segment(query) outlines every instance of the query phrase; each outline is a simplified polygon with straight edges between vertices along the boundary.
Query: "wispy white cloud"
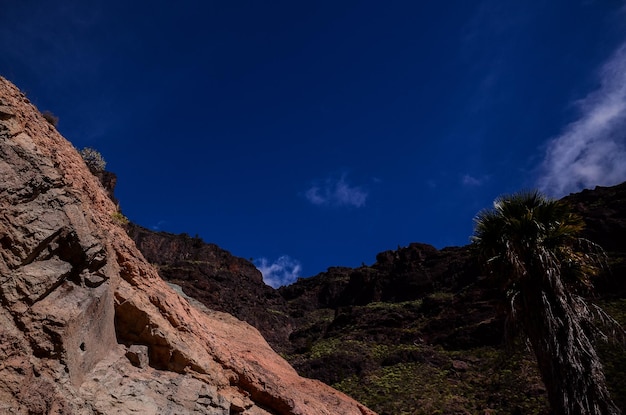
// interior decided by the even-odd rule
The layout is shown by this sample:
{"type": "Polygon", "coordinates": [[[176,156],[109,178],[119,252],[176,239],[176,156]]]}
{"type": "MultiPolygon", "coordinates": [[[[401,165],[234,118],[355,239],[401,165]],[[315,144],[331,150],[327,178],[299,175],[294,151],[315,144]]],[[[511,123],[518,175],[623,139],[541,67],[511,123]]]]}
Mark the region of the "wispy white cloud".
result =
{"type": "Polygon", "coordinates": [[[578,119],[566,126],[560,135],[550,140],[547,146],[545,157],[540,167],[540,174],[537,186],[546,193],[557,197],[586,188],[594,187],[598,185],[613,185],[626,180],[626,42],[620,46],[603,66],[600,72],[600,87],[576,103],[581,112],[578,119]]]}
{"type": "Polygon", "coordinates": [[[256,268],[262,273],[264,281],[267,285],[277,288],[284,285],[288,285],[296,281],[301,275],[302,267],[300,262],[286,255],[283,255],[273,262],[271,262],[264,257],[254,261],[256,268]]]}
{"type": "Polygon", "coordinates": [[[465,174],[462,178],[462,184],[469,187],[475,187],[482,186],[488,178],[484,176],[483,177],[477,178],[468,174],[465,174]]]}
{"type": "Polygon", "coordinates": [[[367,190],[360,186],[353,186],[348,182],[345,174],[338,178],[334,177],[327,178],[322,184],[314,184],[305,192],[305,196],[309,202],[315,205],[322,206],[349,207],[363,207],[369,194],[367,190]]]}

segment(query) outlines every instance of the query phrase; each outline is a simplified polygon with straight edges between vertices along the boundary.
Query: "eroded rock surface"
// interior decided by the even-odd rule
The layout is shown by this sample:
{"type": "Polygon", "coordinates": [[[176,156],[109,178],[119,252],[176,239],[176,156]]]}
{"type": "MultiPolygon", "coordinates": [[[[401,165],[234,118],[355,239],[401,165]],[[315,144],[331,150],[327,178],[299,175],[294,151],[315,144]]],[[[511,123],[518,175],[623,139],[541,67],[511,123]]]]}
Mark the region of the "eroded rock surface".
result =
{"type": "Polygon", "coordinates": [[[359,403],[319,382],[299,377],[291,366],[271,349],[256,329],[225,313],[201,311],[179,295],[158,276],[113,217],[117,208],[100,183],[88,170],[77,151],[48,124],[22,93],[5,79],[0,78],[0,308],[0,413],[31,414],[286,414],[374,414],[359,403]]]}

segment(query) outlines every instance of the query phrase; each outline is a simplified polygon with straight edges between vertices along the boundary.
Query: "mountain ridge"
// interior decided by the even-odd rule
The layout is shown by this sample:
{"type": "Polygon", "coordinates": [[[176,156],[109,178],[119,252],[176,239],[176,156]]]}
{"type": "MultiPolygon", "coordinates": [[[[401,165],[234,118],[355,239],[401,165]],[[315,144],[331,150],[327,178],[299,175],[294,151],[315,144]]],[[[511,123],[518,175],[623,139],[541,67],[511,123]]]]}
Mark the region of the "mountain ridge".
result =
{"type": "MultiPolygon", "coordinates": [[[[412,243],[407,246],[379,253],[374,264],[355,268],[330,266],[326,271],[274,290],[259,281],[259,273],[248,265],[250,275],[243,277],[236,272],[222,272],[221,277],[212,280],[211,272],[204,272],[202,277],[212,281],[212,292],[219,292],[220,301],[213,301],[195,284],[195,265],[178,263],[176,273],[164,262],[159,270],[163,278],[181,284],[183,291],[205,304],[233,314],[257,327],[275,350],[280,351],[302,375],[319,379],[361,399],[380,413],[473,413],[480,411],[499,410],[526,413],[548,413],[544,387],[534,368],[533,356],[518,347],[512,364],[503,343],[504,323],[500,311],[499,292],[481,275],[480,268],[473,258],[470,245],[438,249],[425,243],[412,243]],[[414,379],[423,379],[420,370],[442,377],[438,386],[451,395],[434,399],[428,384],[419,384],[423,389],[408,388],[411,393],[396,389],[392,398],[377,395],[388,393],[389,383],[381,385],[377,380],[389,375],[389,370],[409,370],[393,388],[399,388],[414,379]],[[521,366],[527,374],[516,378],[513,371],[521,366]],[[229,303],[246,303],[249,307],[228,307],[229,303]],[[266,302],[261,291],[273,299],[266,302]],[[470,388],[458,380],[475,384],[470,388]],[[470,375],[479,380],[469,380],[470,375]]],[[[587,224],[583,236],[605,246],[611,262],[611,271],[596,282],[601,299],[615,299],[620,314],[626,305],[619,302],[626,296],[626,280],[615,276],[626,273],[626,182],[616,186],[595,188],[566,196],[562,199],[584,218],[587,224]]],[[[625,392],[614,385],[625,377],[622,370],[613,368],[608,375],[621,406],[626,402],[625,392]]],[[[612,352],[613,359],[625,359],[623,352],[612,352]]],[[[143,253],[149,258],[158,254],[154,252],[143,253]]],[[[131,225],[129,233],[133,234],[136,225],[131,225]]],[[[141,250],[143,244],[135,238],[141,250]]],[[[226,262],[221,268],[230,268],[226,262]]]]}

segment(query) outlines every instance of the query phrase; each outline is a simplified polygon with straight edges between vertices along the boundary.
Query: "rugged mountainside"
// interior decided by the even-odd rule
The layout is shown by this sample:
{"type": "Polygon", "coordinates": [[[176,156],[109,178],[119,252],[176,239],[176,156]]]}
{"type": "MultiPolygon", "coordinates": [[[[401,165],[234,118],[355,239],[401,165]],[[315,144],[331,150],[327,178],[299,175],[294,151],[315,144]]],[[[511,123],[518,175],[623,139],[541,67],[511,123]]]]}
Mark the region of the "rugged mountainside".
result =
{"type": "MultiPolygon", "coordinates": [[[[440,250],[425,244],[416,244],[379,254],[375,264],[354,269],[337,267],[275,291],[264,285],[251,263],[189,236],[153,232],[133,225],[128,230],[145,255],[156,263],[163,278],[181,285],[184,291],[209,307],[232,313],[256,326],[275,349],[281,351],[302,375],[319,379],[352,395],[382,414],[548,413],[545,390],[536,370],[533,356],[521,345],[507,351],[503,344],[503,321],[499,312],[499,293],[483,276],[467,247],[453,247],[440,250]]],[[[585,236],[606,247],[612,268],[597,282],[602,304],[624,324],[626,320],[626,184],[584,191],[564,198],[586,219],[585,236]]],[[[615,399],[622,408],[626,407],[626,354],[623,349],[603,348],[608,379],[615,399]]]]}
{"type": "Polygon", "coordinates": [[[23,94],[0,76],[0,287],[0,413],[29,414],[278,414],[374,414],[370,410],[343,394],[317,381],[301,378],[289,364],[272,350],[256,329],[230,315],[193,305],[162,280],[154,267],[146,261],[116,219],[117,207],[95,176],[90,173],[77,151],[49,125],[23,94]]]}

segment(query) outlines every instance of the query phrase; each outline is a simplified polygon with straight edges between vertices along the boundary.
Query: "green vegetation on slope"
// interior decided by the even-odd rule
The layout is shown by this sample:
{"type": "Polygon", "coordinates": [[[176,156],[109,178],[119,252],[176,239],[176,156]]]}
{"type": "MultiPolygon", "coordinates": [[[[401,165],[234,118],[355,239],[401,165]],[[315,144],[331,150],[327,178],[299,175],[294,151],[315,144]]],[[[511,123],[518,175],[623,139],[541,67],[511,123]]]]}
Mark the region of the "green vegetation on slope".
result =
{"type": "MultiPolygon", "coordinates": [[[[525,343],[515,343],[508,351],[502,343],[495,343],[479,338],[473,340],[490,344],[471,346],[464,339],[502,326],[503,320],[487,322],[480,317],[477,322],[460,321],[458,315],[477,314],[474,293],[453,294],[446,292],[436,292],[420,300],[401,302],[373,302],[363,306],[352,306],[337,310],[323,309],[316,310],[318,321],[297,334],[308,341],[303,349],[285,356],[303,375],[320,379],[353,397],[382,415],[471,414],[533,414],[542,415],[550,413],[545,389],[538,372],[535,358],[525,343]],[[396,327],[381,328],[380,321],[396,322],[396,327]],[[490,329],[482,331],[476,329],[485,325],[490,329]]],[[[601,355],[606,368],[609,387],[618,405],[623,408],[626,382],[626,351],[618,346],[605,346],[601,355]]],[[[615,317],[626,317],[626,299],[603,304],[615,317]]]]}

